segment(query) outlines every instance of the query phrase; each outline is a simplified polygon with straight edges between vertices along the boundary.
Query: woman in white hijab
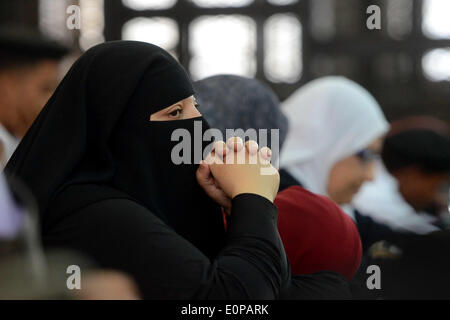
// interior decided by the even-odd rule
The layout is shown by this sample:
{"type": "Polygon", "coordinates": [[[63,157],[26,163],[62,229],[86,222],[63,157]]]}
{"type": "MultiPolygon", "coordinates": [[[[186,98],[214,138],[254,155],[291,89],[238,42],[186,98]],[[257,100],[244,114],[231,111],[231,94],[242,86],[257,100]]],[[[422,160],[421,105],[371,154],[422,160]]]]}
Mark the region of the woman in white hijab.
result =
{"type": "Polygon", "coordinates": [[[374,178],[374,160],[381,150],[383,137],[389,127],[379,105],[370,93],[357,83],[343,77],[331,76],[317,79],[308,83],[297,91],[283,103],[282,108],[289,120],[289,132],[280,159],[281,175],[280,190],[296,184],[301,185],[312,192],[328,196],[337,203],[354,219],[360,232],[364,248],[378,239],[386,230],[382,231],[372,239],[373,232],[365,229],[373,230],[372,220],[368,226],[365,217],[361,218],[360,214],[351,209],[348,205],[363,183],[374,178]]]}

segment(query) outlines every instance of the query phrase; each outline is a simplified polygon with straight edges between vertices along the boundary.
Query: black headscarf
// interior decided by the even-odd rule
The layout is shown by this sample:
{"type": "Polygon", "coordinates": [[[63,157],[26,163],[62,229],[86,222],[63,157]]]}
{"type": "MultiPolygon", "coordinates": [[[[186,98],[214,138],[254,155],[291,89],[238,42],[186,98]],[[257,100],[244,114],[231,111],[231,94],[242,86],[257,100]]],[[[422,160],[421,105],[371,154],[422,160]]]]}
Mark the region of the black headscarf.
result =
{"type": "Polygon", "coordinates": [[[179,128],[186,129],[193,136],[194,121],[201,121],[205,131],[208,127],[202,118],[173,121],[149,121],[150,115],[192,95],[193,91],[189,78],[184,70],[173,57],[160,48],[150,44],[131,41],[119,41],[101,44],[90,49],[74,64],[22,141],[5,169],[9,174],[24,181],[33,192],[39,205],[44,233],[79,207],[110,198],[117,198],[117,191],[146,207],[210,257],[217,253],[223,237],[223,224],[220,209],[202,190],[195,180],[196,164],[174,165],[170,158],[172,147],[179,142],[171,141],[172,130],[179,128]],[[82,191],[66,198],[63,202],[55,200],[67,190],[75,186],[82,191]],[[106,188],[81,188],[78,186],[90,184],[106,188]],[[57,211],[51,207],[58,202],[57,211]]]}
{"type": "Polygon", "coordinates": [[[69,53],[69,48],[60,43],[59,43],[48,38],[33,29],[15,25],[0,25],[0,69],[11,67],[24,66],[22,65],[31,64],[40,60],[49,59],[59,60],[69,53]]]}
{"type": "Polygon", "coordinates": [[[444,173],[450,171],[450,127],[446,122],[436,118],[428,116],[411,116],[393,122],[390,130],[385,138],[381,155],[385,166],[391,172],[410,166],[416,166],[429,173],[444,173]]]}

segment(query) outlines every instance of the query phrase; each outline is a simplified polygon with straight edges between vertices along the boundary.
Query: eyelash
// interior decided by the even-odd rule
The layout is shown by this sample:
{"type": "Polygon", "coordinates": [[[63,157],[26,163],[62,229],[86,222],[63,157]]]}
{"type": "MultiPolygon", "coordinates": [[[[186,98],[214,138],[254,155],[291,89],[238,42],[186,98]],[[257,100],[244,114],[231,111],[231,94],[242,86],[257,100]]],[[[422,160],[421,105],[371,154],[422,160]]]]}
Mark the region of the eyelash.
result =
{"type": "MultiPolygon", "coordinates": [[[[169,113],[169,115],[175,117],[180,115],[183,111],[183,109],[181,108],[177,108],[179,109],[173,110],[173,111],[169,113]]],[[[200,104],[196,103],[195,103],[194,107],[198,109],[200,106],[200,104]]]]}
{"type": "Polygon", "coordinates": [[[183,110],[180,108],[177,109],[169,113],[169,115],[174,117],[179,116],[182,112],[183,110]]]}

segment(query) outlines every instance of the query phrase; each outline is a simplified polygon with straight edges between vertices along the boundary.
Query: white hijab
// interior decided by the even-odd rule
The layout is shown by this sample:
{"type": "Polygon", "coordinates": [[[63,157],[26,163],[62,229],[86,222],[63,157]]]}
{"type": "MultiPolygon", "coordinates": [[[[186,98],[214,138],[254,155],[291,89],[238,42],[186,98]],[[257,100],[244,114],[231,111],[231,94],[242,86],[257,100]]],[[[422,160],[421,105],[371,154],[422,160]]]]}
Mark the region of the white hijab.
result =
{"type": "Polygon", "coordinates": [[[358,84],[344,77],[330,76],[317,79],[308,83],[299,89],[282,104],[282,108],[289,120],[289,131],[280,157],[280,167],[285,169],[308,189],[315,193],[327,195],[328,176],[333,165],[340,160],[358,152],[366,147],[377,138],[387,132],[389,127],[379,105],[370,93],[358,84]]]}

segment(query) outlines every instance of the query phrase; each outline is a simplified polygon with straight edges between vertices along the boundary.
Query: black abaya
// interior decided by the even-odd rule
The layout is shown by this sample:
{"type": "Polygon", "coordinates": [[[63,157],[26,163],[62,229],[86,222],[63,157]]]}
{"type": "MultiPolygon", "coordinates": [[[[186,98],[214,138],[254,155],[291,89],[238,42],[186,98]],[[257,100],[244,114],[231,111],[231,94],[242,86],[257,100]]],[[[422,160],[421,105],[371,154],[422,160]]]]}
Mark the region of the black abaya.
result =
{"type": "Polygon", "coordinates": [[[275,206],[266,199],[256,195],[245,194],[234,197],[232,205],[232,215],[228,227],[226,246],[212,262],[198,249],[144,207],[129,199],[125,195],[105,187],[93,185],[80,185],[67,188],[58,198],[55,203],[55,210],[59,210],[58,205],[82,207],[46,234],[46,244],[50,246],[62,246],[76,249],[94,258],[101,266],[125,271],[136,279],[144,299],[276,299],[280,292],[282,269],[280,257],[282,252],[275,227],[277,211],[275,206]],[[94,194],[107,194],[113,197],[85,206],[78,200],[87,192],[94,194]]]}
{"type": "Polygon", "coordinates": [[[97,260],[103,267],[124,270],[135,278],[145,298],[235,298],[275,298],[279,295],[282,279],[287,269],[284,252],[276,230],[276,207],[266,199],[256,195],[244,194],[233,200],[233,220],[225,237],[221,208],[204,193],[195,180],[196,163],[175,165],[170,157],[174,142],[170,137],[174,129],[184,129],[193,135],[194,121],[202,121],[204,131],[208,125],[200,118],[172,121],[150,121],[150,115],[192,95],[193,91],[190,80],[184,70],[167,52],[151,44],[129,41],[103,43],[90,49],[74,64],[17,149],[6,168],[8,174],[25,182],[34,194],[40,210],[44,244],[48,246],[61,246],[77,249],[97,260]]]}

